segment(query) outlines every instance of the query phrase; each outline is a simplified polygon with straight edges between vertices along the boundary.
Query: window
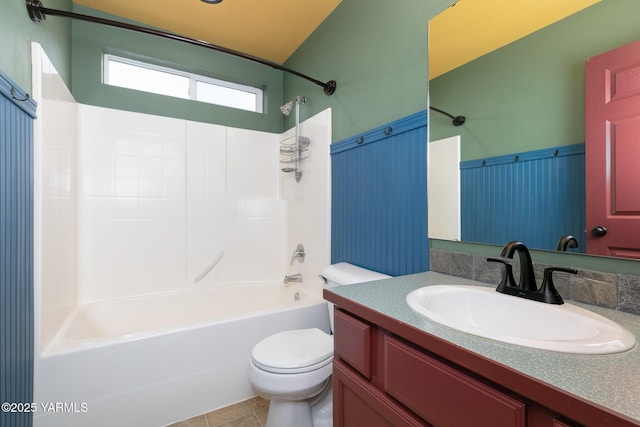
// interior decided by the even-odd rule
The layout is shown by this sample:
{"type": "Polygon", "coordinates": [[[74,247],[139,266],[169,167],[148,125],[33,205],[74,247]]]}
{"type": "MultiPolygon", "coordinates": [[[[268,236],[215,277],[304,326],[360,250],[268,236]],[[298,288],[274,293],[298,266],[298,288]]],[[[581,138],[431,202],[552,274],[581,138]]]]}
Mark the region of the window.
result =
{"type": "Polygon", "coordinates": [[[263,112],[263,89],[217,79],[121,57],[105,54],[103,60],[105,84],[197,101],[261,113],[263,112]]]}

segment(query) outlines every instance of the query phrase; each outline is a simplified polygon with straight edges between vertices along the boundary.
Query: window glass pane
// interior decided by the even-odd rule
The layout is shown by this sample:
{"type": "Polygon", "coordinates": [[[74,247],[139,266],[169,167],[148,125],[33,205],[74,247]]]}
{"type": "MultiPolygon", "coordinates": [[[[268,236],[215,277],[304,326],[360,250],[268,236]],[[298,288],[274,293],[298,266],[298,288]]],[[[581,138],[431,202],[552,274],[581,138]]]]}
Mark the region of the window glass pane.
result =
{"type": "Polygon", "coordinates": [[[257,98],[256,94],[245,91],[198,81],[196,84],[196,100],[225,106],[235,108],[252,111],[256,111],[257,98]]]}
{"type": "Polygon", "coordinates": [[[189,97],[189,77],[182,76],[159,70],[150,69],[145,67],[124,63],[110,59],[108,61],[107,84],[121,87],[188,99],[189,97]]]}
{"type": "Polygon", "coordinates": [[[105,54],[103,58],[104,64],[104,83],[125,88],[144,91],[164,95],[195,100],[218,105],[261,113],[263,112],[263,90],[259,88],[235,83],[195,74],[181,70],[168,68],[121,57],[105,54]]]}

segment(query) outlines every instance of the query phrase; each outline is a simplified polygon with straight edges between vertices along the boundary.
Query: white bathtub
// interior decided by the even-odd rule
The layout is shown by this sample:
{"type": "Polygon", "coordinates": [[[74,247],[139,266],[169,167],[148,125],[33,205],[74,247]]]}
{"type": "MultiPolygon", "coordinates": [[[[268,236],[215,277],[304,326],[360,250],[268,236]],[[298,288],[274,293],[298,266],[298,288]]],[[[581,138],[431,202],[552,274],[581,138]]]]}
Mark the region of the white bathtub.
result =
{"type": "Polygon", "coordinates": [[[260,283],[204,289],[145,297],[84,304],[77,307],[53,340],[36,362],[34,399],[38,406],[33,422],[36,427],[65,426],[140,426],[159,427],[247,399],[254,395],[247,378],[251,348],[260,340],[276,332],[288,329],[316,327],[329,331],[329,322],[326,302],[296,286],[285,287],[280,283],[260,283]]]}

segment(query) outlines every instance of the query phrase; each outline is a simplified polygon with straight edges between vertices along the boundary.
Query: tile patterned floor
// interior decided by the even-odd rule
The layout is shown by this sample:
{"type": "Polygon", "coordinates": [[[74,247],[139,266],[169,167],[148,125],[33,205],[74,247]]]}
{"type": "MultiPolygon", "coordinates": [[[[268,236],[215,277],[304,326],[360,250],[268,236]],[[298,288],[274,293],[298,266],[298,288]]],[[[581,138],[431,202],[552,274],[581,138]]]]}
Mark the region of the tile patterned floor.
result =
{"type": "Polygon", "coordinates": [[[259,397],[254,398],[208,413],[198,416],[176,423],[172,424],[166,427],[264,427],[266,423],[269,401],[259,397]]]}

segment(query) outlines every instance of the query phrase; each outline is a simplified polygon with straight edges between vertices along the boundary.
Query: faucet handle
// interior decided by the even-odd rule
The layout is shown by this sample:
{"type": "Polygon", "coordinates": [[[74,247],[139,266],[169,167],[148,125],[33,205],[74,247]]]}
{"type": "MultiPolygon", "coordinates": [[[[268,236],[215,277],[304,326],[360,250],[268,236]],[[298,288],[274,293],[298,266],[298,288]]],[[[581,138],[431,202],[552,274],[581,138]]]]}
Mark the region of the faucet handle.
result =
{"type": "Polygon", "coordinates": [[[553,282],[553,272],[558,271],[573,274],[577,274],[577,270],[572,268],[556,267],[549,267],[544,270],[543,282],[539,292],[542,294],[544,303],[556,304],[560,305],[565,303],[564,302],[561,296],[558,292],[553,282]]]}
{"type": "Polygon", "coordinates": [[[305,249],[303,245],[302,244],[298,244],[293,252],[292,257],[290,264],[291,265],[293,265],[294,260],[298,260],[299,264],[300,263],[304,262],[306,253],[305,254],[305,249]]]}

